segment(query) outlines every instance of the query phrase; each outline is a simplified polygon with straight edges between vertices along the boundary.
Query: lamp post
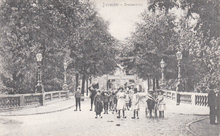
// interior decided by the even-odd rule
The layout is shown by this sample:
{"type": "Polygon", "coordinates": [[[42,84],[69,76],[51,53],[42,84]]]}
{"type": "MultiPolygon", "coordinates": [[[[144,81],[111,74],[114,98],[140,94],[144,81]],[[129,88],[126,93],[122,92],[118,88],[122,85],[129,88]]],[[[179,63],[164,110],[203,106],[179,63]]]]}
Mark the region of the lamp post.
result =
{"type": "Polygon", "coordinates": [[[162,59],[160,63],[161,65],[161,71],[162,77],[161,75],[162,85],[165,85],[165,78],[164,73],[164,69],[166,66],[166,64],[164,60],[162,59]]]}
{"type": "Polygon", "coordinates": [[[35,93],[44,93],[44,88],[42,82],[42,73],[41,68],[42,58],[43,58],[41,53],[37,53],[36,56],[38,68],[38,73],[37,71],[38,76],[37,77],[37,83],[35,93]]]}
{"type": "Polygon", "coordinates": [[[63,90],[66,91],[68,90],[67,79],[67,68],[68,64],[66,60],[64,60],[64,79],[63,90]]]}
{"type": "Polygon", "coordinates": [[[176,105],[179,105],[180,103],[180,96],[179,92],[182,91],[181,75],[181,66],[182,54],[179,50],[176,54],[178,63],[177,67],[178,65],[178,82],[176,88],[176,105]]]}
{"type": "Polygon", "coordinates": [[[181,83],[181,66],[182,54],[179,50],[176,54],[178,63],[177,67],[178,65],[178,83],[181,83]]]}

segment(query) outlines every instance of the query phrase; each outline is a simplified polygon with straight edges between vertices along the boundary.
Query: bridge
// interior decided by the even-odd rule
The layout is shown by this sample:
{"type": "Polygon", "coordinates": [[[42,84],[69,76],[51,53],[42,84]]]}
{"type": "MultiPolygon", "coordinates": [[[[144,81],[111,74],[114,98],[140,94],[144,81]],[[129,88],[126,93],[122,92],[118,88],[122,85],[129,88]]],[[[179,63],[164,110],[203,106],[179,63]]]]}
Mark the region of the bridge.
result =
{"type": "Polygon", "coordinates": [[[207,94],[199,93],[180,93],[180,105],[176,105],[176,91],[165,90],[164,96],[166,97],[166,103],[167,107],[165,113],[165,119],[152,119],[146,118],[145,111],[146,103],[143,99],[142,103],[141,101],[140,120],[133,120],[129,118],[133,115],[133,111],[126,111],[127,119],[117,119],[115,114],[110,113],[103,115],[103,119],[95,119],[95,111],[89,111],[90,107],[90,102],[89,97],[85,97],[85,101],[82,102],[82,111],[74,112],[75,106],[75,102],[72,94],[68,95],[67,91],[59,91],[42,94],[11,95],[0,96],[1,99],[0,104],[1,109],[0,116],[0,126],[1,136],[8,136],[6,135],[15,136],[31,135],[33,136],[38,135],[42,136],[49,135],[57,136],[64,135],[87,135],[85,136],[94,135],[108,135],[106,136],[115,135],[127,135],[131,136],[151,134],[152,135],[171,135],[169,134],[188,136],[198,135],[205,136],[210,133],[214,136],[219,134],[218,126],[209,127],[210,131],[206,132],[207,123],[209,123],[208,116],[209,112],[207,104],[207,94]],[[44,101],[42,106],[42,100],[44,101]],[[21,128],[24,131],[20,131],[21,128]]]}

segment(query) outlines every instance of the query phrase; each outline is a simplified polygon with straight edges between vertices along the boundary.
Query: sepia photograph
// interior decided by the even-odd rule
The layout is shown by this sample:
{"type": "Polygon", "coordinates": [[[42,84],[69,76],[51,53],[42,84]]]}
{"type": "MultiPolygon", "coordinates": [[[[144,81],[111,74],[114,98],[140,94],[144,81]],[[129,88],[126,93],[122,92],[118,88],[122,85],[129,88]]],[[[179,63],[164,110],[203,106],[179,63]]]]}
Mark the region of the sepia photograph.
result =
{"type": "Polygon", "coordinates": [[[220,136],[220,0],[215,0],[0,0],[0,136],[220,136]]]}

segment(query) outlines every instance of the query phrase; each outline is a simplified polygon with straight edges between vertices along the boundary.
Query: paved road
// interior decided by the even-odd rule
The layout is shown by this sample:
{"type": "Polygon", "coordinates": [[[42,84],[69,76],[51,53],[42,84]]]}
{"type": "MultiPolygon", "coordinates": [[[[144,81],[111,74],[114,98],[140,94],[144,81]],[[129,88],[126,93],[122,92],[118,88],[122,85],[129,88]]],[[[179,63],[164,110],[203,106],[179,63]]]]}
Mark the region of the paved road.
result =
{"type": "Polygon", "coordinates": [[[131,119],[132,114],[131,110],[126,112],[128,117],[127,119],[117,119],[115,114],[104,114],[102,119],[95,119],[95,114],[93,111],[89,111],[89,101],[82,102],[82,111],[75,112],[73,108],[64,111],[38,115],[20,116],[10,116],[6,117],[0,116],[0,136],[83,136],[114,136],[118,135],[125,136],[191,136],[191,134],[186,130],[185,125],[190,122],[198,119],[203,117],[198,116],[188,115],[184,115],[173,113],[167,111],[165,119],[153,119],[145,118],[144,111],[142,107],[139,121],[131,119]]]}

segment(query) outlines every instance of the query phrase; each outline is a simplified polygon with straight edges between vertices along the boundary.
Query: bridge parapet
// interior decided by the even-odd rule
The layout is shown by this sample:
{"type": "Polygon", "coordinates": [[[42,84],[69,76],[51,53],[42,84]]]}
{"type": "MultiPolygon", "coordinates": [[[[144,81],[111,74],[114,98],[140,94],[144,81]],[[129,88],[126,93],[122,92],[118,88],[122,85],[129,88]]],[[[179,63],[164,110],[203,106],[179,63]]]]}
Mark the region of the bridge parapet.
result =
{"type": "Polygon", "coordinates": [[[39,93],[25,94],[7,95],[0,95],[0,110],[5,110],[21,108],[26,107],[32,106],[30,107],[43,105],[50,102],[51,102],[55,100],[67,99],[69,96],[69,92],[67,91],[53,91],[51,92],[39,93]]]}
{"type": "Polygon", "coordinates": [[[164,90],[166,98],[173,100],[177,100],[177,95],[178,95],[180,103],[193,104],[191,105],[200,106],[208,106],[208,94],[206,93],[202,93],[186,92],[179,92],[168,90],[164,90]]]}

